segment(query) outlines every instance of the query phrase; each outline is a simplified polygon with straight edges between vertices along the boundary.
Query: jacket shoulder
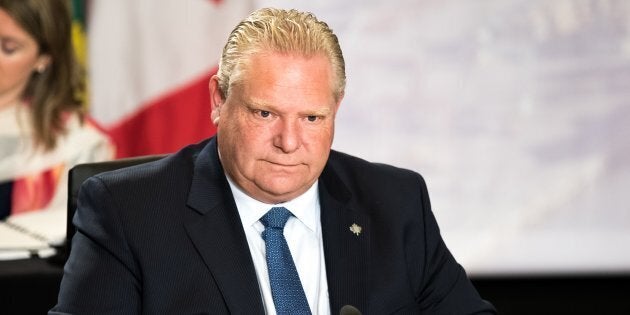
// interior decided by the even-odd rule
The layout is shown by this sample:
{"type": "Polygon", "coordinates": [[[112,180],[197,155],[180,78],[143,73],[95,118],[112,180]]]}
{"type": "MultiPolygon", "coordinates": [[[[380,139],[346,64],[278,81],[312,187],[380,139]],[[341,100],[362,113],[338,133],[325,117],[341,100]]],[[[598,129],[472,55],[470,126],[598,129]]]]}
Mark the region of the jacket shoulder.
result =
{"type": "Polygon", "coordinates": [[[153,161],[135,165],[123,167],[98,174],[94,177],[109,185],[122,185],[126,184],[135,185],[141,184],[144,182],[150,182],[154,185],[162,181],[173,181],[185,174],[192,174],[196,158],[199,153],[204,147],[205,141],[201,143],[187,146],[175,153],[167,155],[160,159],[153,161]]]}
{"type": "Polygon", "coordinates": [[[355,203],[371,208],[376,205],[383,204],[395,205],[399,203],[412,204],[428,204],[428,193],[425,181],[421,175],[415,171],[381,163],[370,162],[360,158],[336,151],[332,151],[321,178],[324,187],[335,195],[353,199],[355,203]]]}

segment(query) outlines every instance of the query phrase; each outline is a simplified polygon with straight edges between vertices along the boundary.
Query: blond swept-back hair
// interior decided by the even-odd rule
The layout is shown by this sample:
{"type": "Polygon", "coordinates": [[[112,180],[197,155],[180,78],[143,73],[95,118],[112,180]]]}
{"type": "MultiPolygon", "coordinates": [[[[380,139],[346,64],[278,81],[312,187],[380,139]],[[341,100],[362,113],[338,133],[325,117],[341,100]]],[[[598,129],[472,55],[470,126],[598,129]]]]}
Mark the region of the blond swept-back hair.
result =
{"type": "Polygon", "coordinates": [[[251,55],[264,51],[268,51],[291,54],[297,54],[308,57],[321,54],[327,57],[331,64],[334,77],[333,90],[333,95],[337,101],[343,96],[346,81],[345,70],[345,63],[337,37],[325,22],[318,20],[312,13],[271,8],[262,8],[252,13],[237,25],[230,35],[224,48],[219,65],[218,76],[219,87],[224,98],[229,94],[230,87],[241,79],[242,70],[246,67],[251,55]]]}

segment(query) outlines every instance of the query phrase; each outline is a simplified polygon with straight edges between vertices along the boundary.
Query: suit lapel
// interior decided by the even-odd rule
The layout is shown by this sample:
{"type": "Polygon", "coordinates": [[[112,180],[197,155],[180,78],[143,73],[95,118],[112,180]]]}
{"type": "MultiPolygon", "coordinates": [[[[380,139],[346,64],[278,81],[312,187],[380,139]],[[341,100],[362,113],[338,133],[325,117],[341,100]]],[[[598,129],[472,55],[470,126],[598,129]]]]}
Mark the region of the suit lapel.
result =
{"type": "Polygon", "coordinates": [[[331,166],[327,165],[320,178],[319,189],[321,208],[321,219],[331,312],[335,315],[343,305],[351,305],[361,310],[367,310],[367,297],[369,285],[369,278],[368,269],[370,262],[370,223],[367,215],[358,211],[351,201],[351,193],[337,176],[331,166]]]}
{"type": "Polygon", "coordinates": [[[194,173],[188,200],[188,206],[194,209],[186,213],[185,224],[186,229],[193,243],[211,272],[231,313],[256,314],[264,312],[255,270],[241,221],[228,184],[219,161],[216,145],[216,140],[214,137],[195,159],[194,173]]]}
{"type": "MultiPolygon", "coordinates": [[[[213,276],[231,313],[259,314],[264,312],[255,270],[245,235],[236,206],[219,160],[216,145],[214,137],[195,159],[194,172],[187,205],[193,210],[186,212],[185,226],[190,238],[213,276]]],[[[352,195],[328,163],[319,180],[319,191],[321,207],[321,219],[331,313],[336,313],[345,305],[351,305],[361,310],[367,310],[368,303],[370,243],[370,223],[367,215],[359,211],[358,207],[351,202],[352,195]]]]}

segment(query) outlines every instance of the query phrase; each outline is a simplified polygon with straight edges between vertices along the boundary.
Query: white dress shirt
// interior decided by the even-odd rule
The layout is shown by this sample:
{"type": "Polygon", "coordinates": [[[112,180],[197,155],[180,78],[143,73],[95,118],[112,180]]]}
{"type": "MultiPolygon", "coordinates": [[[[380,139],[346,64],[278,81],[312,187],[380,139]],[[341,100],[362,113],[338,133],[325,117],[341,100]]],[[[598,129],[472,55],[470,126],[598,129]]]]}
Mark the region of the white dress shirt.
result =
{"type": "Polygon", "coordinates": [[[264,215],[273,207],[285,207],[294,215],[288,219],[284,229],[284,233],[309,304],[312,314],[329,315],[330,311],[320,216],[320,207],[317,181],[304,194],[290,201],[279,204],[266,204],[252,198],[246,194],[227,176],[238,210],[245,233],[255,268],[266,314],[276,314],[272,296],[266,260],[266,254],[265,243],[261,235],[265,228],[259,220],[264,215]]]}

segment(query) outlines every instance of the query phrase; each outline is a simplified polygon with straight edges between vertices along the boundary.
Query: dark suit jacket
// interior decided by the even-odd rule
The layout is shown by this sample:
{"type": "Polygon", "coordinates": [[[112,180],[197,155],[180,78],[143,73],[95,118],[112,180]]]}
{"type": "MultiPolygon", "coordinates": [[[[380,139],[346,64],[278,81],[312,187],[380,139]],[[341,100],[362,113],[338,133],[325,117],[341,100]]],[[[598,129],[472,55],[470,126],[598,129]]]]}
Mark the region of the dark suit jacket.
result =
{"type": "MultiPolygon", "coordinates": [[[[77,231],[72,242],[71,255],[65,267],[58,304],[50,313],[104,314],[260,314],[264,312],[255,270],[235,203],[218,157],[215,139],[210,139],[155,162],[98,175],[87,180],[82,187],[74,221],[77,231]]],[[[343,305],[353,305],[365,314],[464,314],[494,312],[492,306],[482,300],[444,244],[431,210],[425,183],[419,174],[390,166],[371,163],[333,150],[319,181],[321,219],[331,312],[336,315],[343,305]],[[357,236],[349,228],[354,224],[361,226],[362,232],[357,236]]]]}

